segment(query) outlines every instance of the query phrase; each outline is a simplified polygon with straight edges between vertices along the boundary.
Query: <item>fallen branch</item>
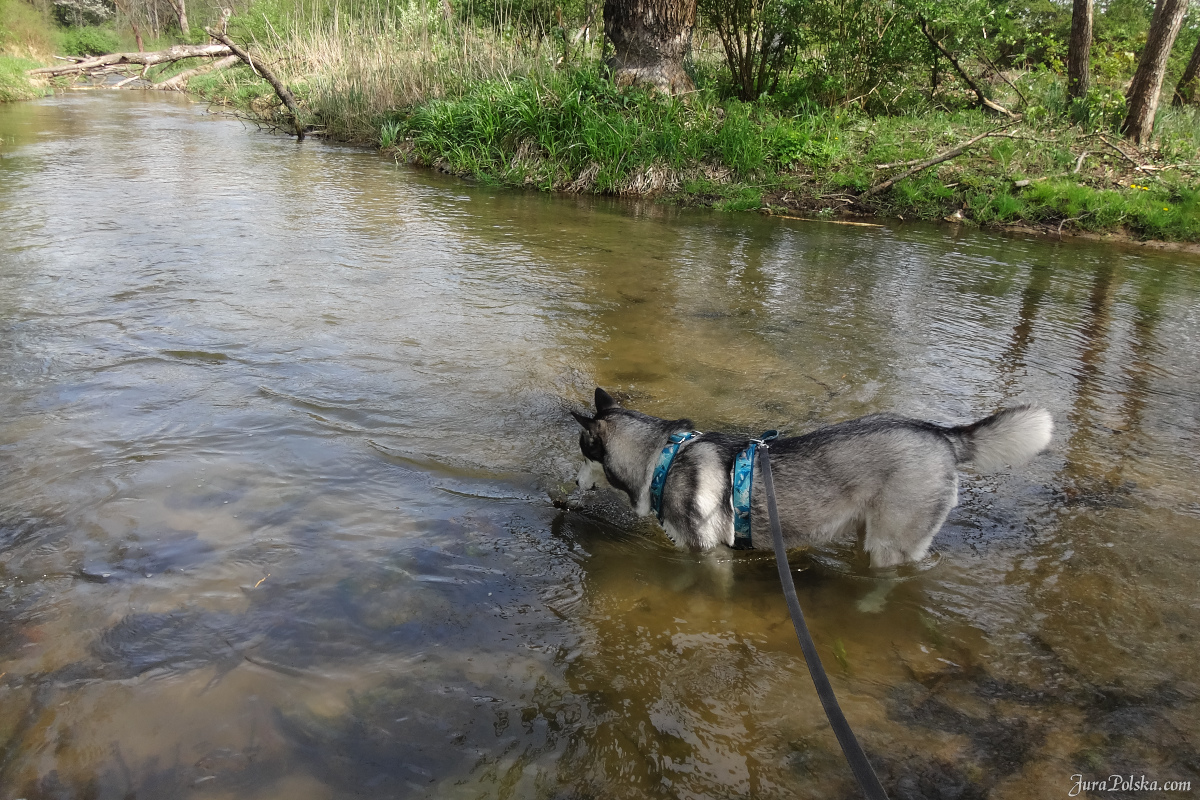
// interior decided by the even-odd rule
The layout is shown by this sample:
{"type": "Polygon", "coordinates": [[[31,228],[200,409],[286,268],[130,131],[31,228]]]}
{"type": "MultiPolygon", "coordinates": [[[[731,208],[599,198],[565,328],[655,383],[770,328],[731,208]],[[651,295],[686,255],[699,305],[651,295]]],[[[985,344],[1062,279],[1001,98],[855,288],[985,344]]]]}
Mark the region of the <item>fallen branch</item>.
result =
{"type": "Polygon", "coordinates": [[[881,224],[850,221],[803,217],[772,213],[768,213],[767,216],[775,218],[811,222],[819,222],[852,226],[873,227],[879,228],[884,226],[881,224]]]}
{"type": "Polygon", "coordinates": [[[1076,222],[1087,216],[1091,212],[1085,212],[1081,216],[1064,219],[1058,224],[1057,234],[1061,237],[1062,232],[1064,225],[1068,222],[1076,222]]]}
{"type": "MultiPolygon", "coordinates": [[[[1057,144],[1057,141],[1053,140],[1019,136],[998,132],[990,133],[990,135],[997,138],[1005,138],[1020,141],[1028,141],[1057,144]]],[[[874,165],[876,169],[887,169],[901,167],[906,167],[922,163],[924,158],[898,162],[879,164],[874,165]]]]}
{"type": "Polygon", "coordinates": [[[1003,71],[980,50],[978,54],[993,71],[997,75],[1009,85],[1017,94],[1020,99],[1023,106],[1029,106],[1028,101],[1017,85],[1005,75],[1003,71]]]}
{"type": "Polygon", "coordinates": [[[943,153],[921,162],[909,169],[862,192],[857,198],[862,199],[874,195],[887,189],[899,181],[925,169],[951,159],[961,154],[975,144],[984,139],[995,135],[1008,126],[1005,125],[974,137],[967,141],[943,153]]]}
{"type": "Polygon", "coordinates": [[[997,133],[993,135],[998,138],[1006,138],[1018,141],[1027,141],[1054,144],[1059,144],[1058,140],[1033,137],[1021,136],[1003,133],[997,133]]]}
{"type": "Polygon", "coordinates": [[[214,62],[182,72],[156,84],[153,88],[161,90],[182,90],[188,81],[197,75],[228,68],[240,62],[240,58],[234,54],[214,62]]]}
{"type": "Polygon", "coordinates": [[[232,51],[224,45],[178,45],[160,51],[148,52],[114,53],[82,60],[69,65],[52,66],[30,70],[27,75],[44,75],[52,77],[71,74],[93,73],[104,69],[127,64],[140,65],[148,67],[189,58],[204,57],[212,58],[230,55],[232,51]]]}
{"type": "Polygon", "coordinates": [[[1102,135],[1097,136],[1103,143],[1107,145],[1128,161],[1139,171],[1147,171],[1147,167],[1136,160],[1129,155],[1122,149],[1110,141],[1102,135]]]}
{"type": "Polygon", "coordinates": [[[295,132],[299,140],[304,140],[304,128],[300,118],[300,112],[294,97],[285,84],[281,81],[264,65],[260,62],[256,63],[248,52],[232,41],[225,33],[206,27],[205,31],[216,40],[224,45],[235,55],[250,66],[254,71],[268,81],[291,114],[295,132]]]}
{"type": "Polygon", "coordinates": [[[878,164],[874,165],[876,169],[888,169],[900,167],[907,167],[922,163],[926,159],[922,158],[918,158],[900,162],[878,164]]]}
{"type": "Polygon", "coordinates": [[[935,38],[925,19],[920,16],[919,21],[921,30],[930,42],[951,64],[976,95],[982,107],[1007,116],[1011,119],[1019,119],[1020,116],[989,99],[978,84],[972,79],[959,63],[953,54],[939,41],[935,38]]]}

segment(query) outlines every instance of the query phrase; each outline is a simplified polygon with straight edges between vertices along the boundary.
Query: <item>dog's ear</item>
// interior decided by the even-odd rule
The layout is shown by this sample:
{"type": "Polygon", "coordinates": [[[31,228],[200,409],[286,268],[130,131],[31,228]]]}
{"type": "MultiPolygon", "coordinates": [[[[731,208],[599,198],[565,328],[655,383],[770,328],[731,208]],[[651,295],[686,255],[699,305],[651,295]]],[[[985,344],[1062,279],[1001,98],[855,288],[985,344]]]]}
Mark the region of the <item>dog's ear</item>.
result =
{"type": "Polygon", "coordinates": [[[591,430],[595,425],[596,421],[595,419],[573,411],[570,411],[572,415],[579,424],[586,430],[591,430]]]}
{"type": "Polygon", "coordinates": [[[595,405],[598,414],[613,408],[619,408],[619,404],[607,392],[598,386],[595,392],[595,405]]]}

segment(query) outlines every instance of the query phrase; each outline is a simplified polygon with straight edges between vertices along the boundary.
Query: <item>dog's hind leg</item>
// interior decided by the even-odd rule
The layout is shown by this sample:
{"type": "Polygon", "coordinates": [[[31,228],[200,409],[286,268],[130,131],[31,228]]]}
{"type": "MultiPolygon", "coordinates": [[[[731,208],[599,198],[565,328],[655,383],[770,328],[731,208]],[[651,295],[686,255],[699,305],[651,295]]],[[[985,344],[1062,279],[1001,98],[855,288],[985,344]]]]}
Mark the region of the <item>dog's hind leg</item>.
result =
{"type": "Polygon", "coordinates": [[[882,568],[893,567],[906,562],[917,561],[925,556],[935,535],[941,527],[957,500],[957,485],[940,497],[927,499],[923,502],[912,503],[907,509],[895,504],[867,516],[864,548],[870,555],[872,568],[882,568]]]}
{"type": "Polygon", "coordinates": [[[872,499],[866,521],[864,548],[870,554],[872,568],[892,567],[906,562],[920,560],[927,553],[933,538],[958,500],[958,480],[954,465],[945,457],[926,464],[924,470],[912,469],[889,480],[872,499]]]}

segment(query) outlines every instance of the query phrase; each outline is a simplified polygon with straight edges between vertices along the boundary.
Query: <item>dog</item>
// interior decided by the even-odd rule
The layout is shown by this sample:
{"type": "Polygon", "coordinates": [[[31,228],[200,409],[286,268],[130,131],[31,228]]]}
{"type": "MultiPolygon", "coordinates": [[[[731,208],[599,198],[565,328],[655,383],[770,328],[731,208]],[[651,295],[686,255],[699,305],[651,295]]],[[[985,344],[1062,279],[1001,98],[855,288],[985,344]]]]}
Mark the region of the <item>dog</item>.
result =
{"type": "MultiPolygon", "coordinates": [[[[825,427],[798,437],[778,439],[768,443],[779,518],[786,547],[792,548],[861,534],[872,568],[890,567],[922,559],[958,498],[958,466],[969,463],[982,473],[1023,464],[1048,446],[1054,426],[1049,412],[1031,404],[1005,409],[972,424],[954,427],[883,413],[875,414],[825,427]]],[[[743,507],[735,512],[734,486],[739,456],[754,440],[732,434],[693,432],[690,419],[665,420],[621,407],[605,390],[596,388],[594,417],[571,411],[583,429],[578,442],[586,460],[576,482],[584,491],[606,484],[627,495],[636,512],[646,516],[654,508],[666,533],[676,545],[702,552],[721,545],[772,548],[760,460],[752,454],[740,471],[751,476],[743,507]],[[748,536],[735,536],[735,517],[748,513],[748,536]]]]}

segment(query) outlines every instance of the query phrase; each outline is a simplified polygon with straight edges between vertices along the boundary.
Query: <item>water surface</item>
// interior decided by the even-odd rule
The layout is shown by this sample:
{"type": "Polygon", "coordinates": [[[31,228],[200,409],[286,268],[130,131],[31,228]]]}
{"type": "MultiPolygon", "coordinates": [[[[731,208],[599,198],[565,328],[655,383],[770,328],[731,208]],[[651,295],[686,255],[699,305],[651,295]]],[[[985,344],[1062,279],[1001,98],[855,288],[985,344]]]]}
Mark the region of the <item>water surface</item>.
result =
{"type": "Polygon", "coordinates": [[[1200,327],[1198,262],[1124,247],[999,237],[953,228],[858,228],[496,190],[398,166],[370,152],[268,136],[180,99],[123,92],[67,96],[0,108],[0,798],[851,797],[857,793],[814,694],[767,554],[679,553],[610,495],[579,499],[573,512],[549,503],[578,467],[574,410],[601,384],[648,414],[692,417],[701,429],[796,432],[878,410],[962,423],[1014,402],[1042,402],[1058,425],[1051,450],[1020,471],[964,479],[962,497],[924,564],[879,574],[866,569],[853,544],[793,556],[800,596],[841,703],[894,798],[1065,797],[1077,773],[1096,781],[1117,773],[1200,784],[1200,614],[1195,577],[1200,570],[1200,327]]]}

